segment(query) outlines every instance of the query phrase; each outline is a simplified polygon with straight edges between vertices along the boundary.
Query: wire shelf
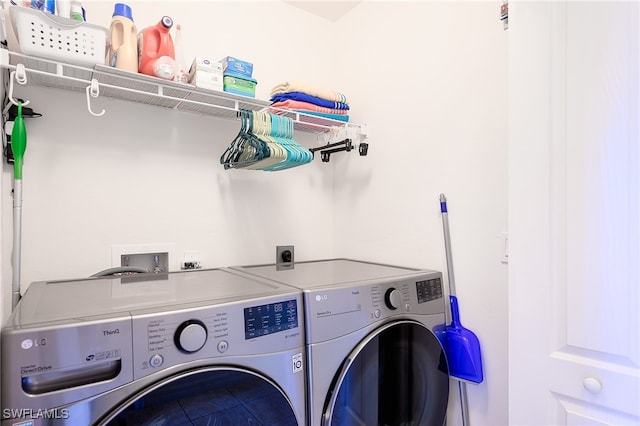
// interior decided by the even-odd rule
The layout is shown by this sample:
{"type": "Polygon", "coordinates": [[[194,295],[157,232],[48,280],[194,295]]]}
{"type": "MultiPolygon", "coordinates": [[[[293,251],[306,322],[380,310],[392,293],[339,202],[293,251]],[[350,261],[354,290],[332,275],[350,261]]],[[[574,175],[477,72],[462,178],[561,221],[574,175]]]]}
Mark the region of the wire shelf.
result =
{"type": "Polygon", "coordinates": [[[23,64],[30,83],[72,91],[84,91],[94,82],[102,96],[182,111],[217,117],[237,119],[237,113],[242,109],[257,111],[265,111],[290,117],[294,122],[295,129],[312,133],[324,133],[338,129],[344,129],[356,134],[364,133],[364,126],[281,109],[271,108],[270,102],[229,93],[197,88],[189,84],[179,83],[101,65],[89,68],[32,57],[3,49],[0,53],[0,66],[13,70],[19,64],[23,64]]]}

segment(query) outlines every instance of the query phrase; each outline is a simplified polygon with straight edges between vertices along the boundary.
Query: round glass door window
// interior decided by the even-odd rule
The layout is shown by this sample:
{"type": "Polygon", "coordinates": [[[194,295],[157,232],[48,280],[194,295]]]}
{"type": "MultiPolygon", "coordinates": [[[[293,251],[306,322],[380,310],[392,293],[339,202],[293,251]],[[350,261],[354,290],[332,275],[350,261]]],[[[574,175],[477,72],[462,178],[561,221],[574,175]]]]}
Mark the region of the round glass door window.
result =
{"type": "Polygon", "coordinates": [[[268,379],[246,371],[231,369],[204,369],[178,375],[164,380],[147,389],[119,409],[104,424],[111,426],[149,426],[252,425],[270,425],[297,426],[296,417],[289,401],[278,387],[268,379]]]}
{"type": "Polygon", "coordinates": [[[421,324],[409,321],[404,321],[386,325],[370,335],[353,350],[334,379],[333,386],[324,410],[323,424],[334,426],[369,425],[412,426],[442,426],[445,422],[449,389],[449,379],[448,368],[444,352],[436,336],[421,324]]]}

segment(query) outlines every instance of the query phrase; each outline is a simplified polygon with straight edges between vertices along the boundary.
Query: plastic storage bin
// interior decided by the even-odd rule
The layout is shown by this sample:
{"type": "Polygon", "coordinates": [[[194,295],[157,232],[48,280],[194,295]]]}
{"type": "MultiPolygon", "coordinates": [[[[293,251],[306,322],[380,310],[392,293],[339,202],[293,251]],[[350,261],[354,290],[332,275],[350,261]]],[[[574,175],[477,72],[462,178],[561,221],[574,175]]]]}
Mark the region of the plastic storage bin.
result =
{"type": "Polygon", "coordinates": [[[12,26],[20,49],[23,54],[83,66],[92,66],[105,63],[107,43],[107,39],[109,32],[107,28],[45,13],[41,11],[25,7],[11,6],[9,9],[12,26]]]}
{"type": "Polygon", "coordinates": [[[257,82],[255,79],[250,78],[246,77],[242,78],[232,74],[225,73],[223,77],[223,90],[227,92],[245,96],[255,97],[255,90],[257,82]]]}

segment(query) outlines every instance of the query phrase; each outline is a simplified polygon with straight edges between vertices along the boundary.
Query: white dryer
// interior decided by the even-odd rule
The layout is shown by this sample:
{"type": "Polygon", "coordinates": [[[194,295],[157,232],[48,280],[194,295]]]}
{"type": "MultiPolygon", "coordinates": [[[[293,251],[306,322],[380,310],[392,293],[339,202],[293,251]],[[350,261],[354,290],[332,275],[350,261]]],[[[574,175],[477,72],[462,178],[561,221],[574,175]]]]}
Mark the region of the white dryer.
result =
{"type": "Polygon", "coordinates": [[[32,283],[2,331],[2,409],[3,425],[186,425],[222,424],[245,425],[305,425],[304,325],[301,292],[294,288],[224,269],[32,283]]]}
{"type": "Polygon", "coordinates": [[[445,306],[441,272],[344,259],[295,262],[293,269],[281,269],[273,265],[244,266],[235,268],[257,277],[265,278],[302,289],[304,294],[309,395],[308,416],[311,425],[405,425],[442,426],[445,421],[449,389],[448,366],[443,349],[433,331],[435,327],[445,323],[445,306]]]}

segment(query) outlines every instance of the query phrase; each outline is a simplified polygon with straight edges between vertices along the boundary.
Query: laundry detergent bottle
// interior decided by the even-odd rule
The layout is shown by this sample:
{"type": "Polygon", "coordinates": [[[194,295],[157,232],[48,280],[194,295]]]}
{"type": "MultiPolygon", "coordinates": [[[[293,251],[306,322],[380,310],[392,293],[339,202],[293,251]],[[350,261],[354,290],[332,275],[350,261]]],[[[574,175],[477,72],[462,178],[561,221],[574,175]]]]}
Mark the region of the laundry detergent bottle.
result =
{"type": "Polygon", "coordinates": [[[110,44],[107,63],[113,67],[133,72],[138,72],[138,55],[136,34],[137,36],[137,30],[132,17],[132,10],[128,5],[116,2],[110,28],[110,44]]]}
{"type": "Polygon", "coordinates": [[[139,72],[145,74],[169,79],[173,79],[173,73],[168,73],[162,65],[168,63],[175,68],[175,55],[174,44],[170,32],[173,22],[170,17],[164,16],[157,24],[146,28],[139,33],[137,38],[139,59],[139,72]],[[161,58],[161,62],[156,63],[161,58]]]}

